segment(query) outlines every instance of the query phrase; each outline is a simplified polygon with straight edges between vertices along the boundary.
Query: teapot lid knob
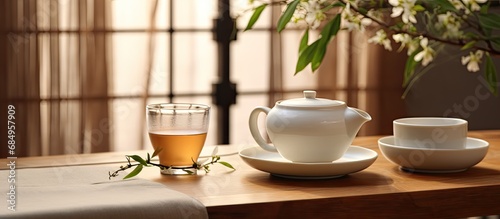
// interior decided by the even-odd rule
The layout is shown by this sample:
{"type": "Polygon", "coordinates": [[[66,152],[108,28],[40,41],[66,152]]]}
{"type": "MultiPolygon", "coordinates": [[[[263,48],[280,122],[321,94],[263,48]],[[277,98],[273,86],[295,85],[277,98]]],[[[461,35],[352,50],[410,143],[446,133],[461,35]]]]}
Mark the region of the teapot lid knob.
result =
{"type": "Polygon", "coordinates": [[[304,92],[303,90],[304,97],[310,99],[315,99],[316,97],[316,91],[310,90],[305,90],[304,92]]]}
{"type": "Polygon", "coordinates": [[[286,100],[278,101],[277,100],[276,104],[283,107],[290,107],[311,108],[323,108],[328,107],[345,106],[345,103],[341,101],[336,100],[332,100],[320,98],[316,98],[316,96],[317,92],[313,90],[304,90],[303,93],[304,97],[302,98],[298,98],[286,100]]]}

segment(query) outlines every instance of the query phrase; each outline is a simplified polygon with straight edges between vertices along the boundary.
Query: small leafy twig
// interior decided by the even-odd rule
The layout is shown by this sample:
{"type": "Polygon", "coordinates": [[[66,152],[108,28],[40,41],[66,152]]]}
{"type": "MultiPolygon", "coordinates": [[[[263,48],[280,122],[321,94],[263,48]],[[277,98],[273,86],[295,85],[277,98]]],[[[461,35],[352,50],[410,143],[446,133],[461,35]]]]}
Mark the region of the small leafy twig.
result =
{"type": "Polygon", "coordinates": [[[218,150],[217,146],[212,153],[210,162],[206,162],[206,160],[199,162],[193,161],[193,165],[186,167],[181,167],[167,166],[160,164],[151,162],[151,159],[158,155],[162,148],[156,149],[151,157],[149,153],[147,154],[146,160],[137,155],[126,155],[125,157],[128,163],[126,165],[122,165],[119,169],[113,172],[108,172],[110,181],[112,177],[117,177],[120,172],[127,170],[135,166],[135,169],[125,176],[123,179],[131,178],[137,175],[142,171],[143,167],[150,167],[154,166],[158,167],[162,170],[173,169],[179,169],[184,171],[189,174],[193,174],[193,172],[189,170],[193,168],[199,170],[204,170],[207,174],[210,170],[210,165],[218,163],[231,169],[236,170],[233,166],[227,162],[220,160],[220,156],[216,155],[218,150]],[[131,159],[132,159],[138,163],[132,164],[131,159]]]}

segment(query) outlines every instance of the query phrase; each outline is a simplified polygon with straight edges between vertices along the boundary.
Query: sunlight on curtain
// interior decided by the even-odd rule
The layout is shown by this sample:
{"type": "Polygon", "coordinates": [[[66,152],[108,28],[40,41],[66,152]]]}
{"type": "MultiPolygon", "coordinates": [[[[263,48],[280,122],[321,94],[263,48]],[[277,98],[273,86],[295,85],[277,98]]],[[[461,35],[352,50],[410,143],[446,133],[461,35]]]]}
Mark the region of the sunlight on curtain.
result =
{"type": "MultiPolygon", "coordinates": [[[[110,25],[104,17],[109,13],[106,8],[107,1],[40,1],[25,1],[20,8],[36,4],[37,12],[23,14],[24,18],[36,18],[32,24],[35,31],[39,31],[37,42],[38,46],[40,85],[40,124],[38,128],[41,135],[40,143],[36,146],[41,147],[41,154],[64,154],[98,152],[109,151],[111,143],[110,138],[108,112],[110,106],[107,100],[108,96],[108,82],[111,78],[108,73],[106,52],[109,48],[105,34],[101,33],[110,25]],[[78,34],[77,30],[87,31],[78,34]]],[[[36,131],[25,133],[31,137],[36,131]]]]}

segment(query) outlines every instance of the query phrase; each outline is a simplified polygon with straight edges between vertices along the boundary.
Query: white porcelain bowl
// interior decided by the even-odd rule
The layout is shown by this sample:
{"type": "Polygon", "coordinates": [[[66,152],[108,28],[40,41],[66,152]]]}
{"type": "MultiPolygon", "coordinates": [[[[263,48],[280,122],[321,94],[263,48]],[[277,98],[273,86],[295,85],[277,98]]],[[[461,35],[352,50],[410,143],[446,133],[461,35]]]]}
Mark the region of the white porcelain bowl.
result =
{"type": "Polygon", "coordinates": [[[415,172],[436,173],[457,172],[464,171],[480,162],[485,156],[489,147],[489,143],[483,140],[475,138],[467,138],[465,149],[434,149],[412,148],[394,145],[394,136],[388,136],[379,139],[378,142],[379,147],[384,157],[391,162],[400,166],[404,170],[415,172]]]}
{"type": "Polygon", "coordinates": [[[393,133],[396,145],[415,148],[427,148],[434,149],[432,148],[445,149],[464,149],[467,141],[468,123],[466,120],[456,118],[434,117],[412,117],[408,118],[404,118],[393,120],[393,133]]]}

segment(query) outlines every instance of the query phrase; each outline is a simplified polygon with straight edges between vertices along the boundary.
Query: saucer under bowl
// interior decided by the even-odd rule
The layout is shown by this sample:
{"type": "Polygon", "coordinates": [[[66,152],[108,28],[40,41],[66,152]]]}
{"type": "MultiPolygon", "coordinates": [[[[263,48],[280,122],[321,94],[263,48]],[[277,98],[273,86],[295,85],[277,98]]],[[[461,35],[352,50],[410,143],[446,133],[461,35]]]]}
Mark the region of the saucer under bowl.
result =
{"type": "Polygon", "coordinates": [[[463,149],[441,149],[415,148],[395,145],[394,136],[387,136],[379,139],[378,142],[379,147],[384,157],[391,162],[401,167],[401,169],[409,172],[432,173],[451,173],[464,171],[480,162],[485,156],[488,150],[489,146],[488,142],[480,139],[468,137],[466,141],[466,147],[463,149]]]}
{"type": "Polygon", "coordinates": [[[344,155],[339,159],[332,162],[318,163],[302,163],[292,162],[282,157],[279,153],[267,151],[257,146],[242,149],[239,154],[243,161],[252,167],[258,170],[269,173],[272,175],[284,178],[301,179],[320,179],[337,178],[342,176],[360,171],[370,166],[376,159],[378,155],[375,151],[365,148],[357,146],[350,146],[344,155]]]}

